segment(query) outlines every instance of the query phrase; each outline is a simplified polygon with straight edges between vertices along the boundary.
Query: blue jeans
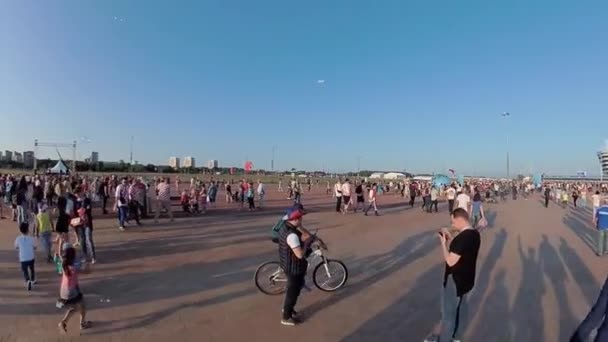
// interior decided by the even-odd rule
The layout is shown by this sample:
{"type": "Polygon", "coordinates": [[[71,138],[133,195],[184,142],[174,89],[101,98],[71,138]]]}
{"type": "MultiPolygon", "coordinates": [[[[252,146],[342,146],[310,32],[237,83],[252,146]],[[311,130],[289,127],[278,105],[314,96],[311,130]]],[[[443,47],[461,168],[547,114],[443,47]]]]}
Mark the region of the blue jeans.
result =
{"type": "Polygon", "coordinates": [[[90,227],[82,227],[78,229],[81,247],[83,255],[91,259],[95,259],[95,249],[92,230],[90,227]]]}
{"type": "Polygon", "coordinates": [[[605,318],[608,308],[608,278],[607,278],[602,288],[599,296],[597,300],[586,317],[576,330],[570,340],[570,342],[580,342],[587,341],[592,330],[598,327],[597,335],[595,339],[596,342],[603,342],[608,341],[608,322],[605,318]]]}
{"type": "Polygon", "coordinates": [[[118,209],[118,215],[119,223],[120,227],[124,227],[127,219],[127,212],[128,208],[125,206],[119,206],[118,209]]]}
{"type": "Polygon", "coordinates": [[[50,231],[46,231],[40,234],[41,243],[47,253],[47,255],[50,259],[52,252],[51,254],[52,242],[52,232],[50,231]]]}
{"type": "Polygon", "coordinates": [[[466,295],[461,296],[457,296],[456,286],[451,276],[449,276],[446,285],[442,290],[441,303],[442,301],[441,312],[441,331],[439,341],[442,342],[449,342],[453,339],[460,340],[465,331],[468,321],[467,311],[468,313],[468,305],[466,295]]]}

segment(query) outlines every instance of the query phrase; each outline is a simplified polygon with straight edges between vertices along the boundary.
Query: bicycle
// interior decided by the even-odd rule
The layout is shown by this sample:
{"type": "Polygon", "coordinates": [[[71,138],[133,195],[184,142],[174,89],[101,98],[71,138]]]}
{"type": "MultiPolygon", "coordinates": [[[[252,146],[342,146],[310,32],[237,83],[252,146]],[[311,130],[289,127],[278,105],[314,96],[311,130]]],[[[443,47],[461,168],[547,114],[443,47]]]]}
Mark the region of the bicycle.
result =
{"type": "MultiPolygon", "coordinates": [[[[327,258],[323,252],[328,250],[324,242],[315,235],[310,237],[315,239],[311,245],[312,251],[308,257],[308,269],[313,267],[312,279],[315,286],[319,289],[326,292],[332,292],[337,290],[345,285],[348,277],[348,269],[342,261],[327,258]],[[321,260],[315,266],[313,261],[321,260]]],[[[254,282],[259,291],[267,295],[279,295],[285,293],[287,286],[287,279],[278,261],[268,261],[261,264],[256,270],[254,276],[254,282]]]]}

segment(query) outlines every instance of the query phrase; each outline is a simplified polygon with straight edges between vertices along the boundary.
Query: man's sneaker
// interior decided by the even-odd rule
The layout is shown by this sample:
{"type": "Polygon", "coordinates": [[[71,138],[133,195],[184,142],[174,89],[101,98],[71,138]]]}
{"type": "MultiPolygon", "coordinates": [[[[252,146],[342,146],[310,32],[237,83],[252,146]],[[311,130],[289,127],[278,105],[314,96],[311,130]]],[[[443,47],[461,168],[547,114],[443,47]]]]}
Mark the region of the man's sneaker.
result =
{"type": "Polygon", "coordinates": [[[293,317],[288,319],[283,319],[281,320],[281,324],[287,326],[294,326],[300,323],[296,318],[293,317]]]}
{"type": "Polygon", "coordinates": [[[33,284],[37,284],[37,280],[35,279],[30,282],[33,284]]]}
{"type": "Polygon", "coordinates": [[[120,226],[119,229],[121,231],[125,231],[125,228],[122,226],[120,226]]]}
{"type": "Polygon", "coordinates": [[[30,291],[32,290],[32,282],[28,280],[26,283],[27,290],[30,291]]]}
{"type": "Polygon", "coordinates": [[[431,335],[427,337],[424,340],[424,342],[438,342],[439,340],[439,336],[435,335],[431,335]]]}

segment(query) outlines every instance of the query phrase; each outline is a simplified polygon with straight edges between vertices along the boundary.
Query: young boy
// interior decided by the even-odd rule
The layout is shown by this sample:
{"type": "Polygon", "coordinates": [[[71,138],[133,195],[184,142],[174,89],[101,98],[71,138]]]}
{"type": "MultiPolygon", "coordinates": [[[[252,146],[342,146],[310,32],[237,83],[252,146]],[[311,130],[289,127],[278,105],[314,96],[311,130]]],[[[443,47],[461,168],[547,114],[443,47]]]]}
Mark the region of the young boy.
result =
{"type": "Polygon", "coordinates": [[[36,231],[36,236],[40,238],[41,242],[44,247],[47,254],[47,263],[53,263],[52,252],[52,232],[53,228],[49,213],[48,212],[48,208],[46,204],[40,204],[38,213],[36,216],[37,220],[36,231]]]}
{"type": "Polygon", "coordinates": [[[15,243],[15,247],[19,252],[19,259],[24,277],[27,290],[31,292],[32,285],[36,283],[34,267],[35,251],[36,247],[34,238],[28,235],[29,231],[29,224],[26,222],[22,222],[19,227],[21,235],[16,238],[15,243]]]}

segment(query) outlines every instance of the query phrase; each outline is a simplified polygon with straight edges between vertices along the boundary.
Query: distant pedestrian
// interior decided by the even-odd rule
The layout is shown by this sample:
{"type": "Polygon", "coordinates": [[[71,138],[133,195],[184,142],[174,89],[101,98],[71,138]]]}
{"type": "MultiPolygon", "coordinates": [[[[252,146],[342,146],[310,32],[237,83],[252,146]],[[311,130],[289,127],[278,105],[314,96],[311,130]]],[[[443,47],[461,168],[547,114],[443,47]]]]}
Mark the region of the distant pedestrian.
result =
{"type": "Polygon", "coordinates": [[[336,212],[341,212],[342,210],[341,205],[342,207],[342,186],[341,181],[342,180],[338,179],[334,186],[334,195],[336,199],[336,212]]]}
{"type": "Polygon", "coordinates": [[[409,187],[410,199],[409,203],[411,208],[415,207],[414,206],[417,190],[417,188],[415,184],[413,182],[409,187]]]}
{"type": "Polygon", "coordinates": [[[438,210],[438,202],[439,192],[436,186],[432,186],[430,193],[430,201],[429,212],[431,212],[433,207],[435,208],[435,211],[437,214],[438,210]]]}
{"type": "Polygon", "coordinates": [[[369,203],[367,208],[365,211],[365,216],[367,216],[370,209],[373,208],[376,216],[379,216],[376,199],[377,197],[378,185],[375,183],[373,183],[368,195],[368,201],[369,203]]]}
{"type": "Polygon", "coordinates": [[[157,223],[162,209],[166,210],[170,218],[170,221],[173,222],[173,214],[171,208],[170,182],[169,178],[165,178],[163,182],[159,183],[156,188],[156,192],[157,198],[156,204],[155,223],[157,223]]]}
{"type": "Polygon", "coordinates": [[[350,207],[351,197],[351,185],[349,180],[348,177],[342,185],[342,192],[343,206],[344,206],[343,210],[343,214],[344,214],[348,213],[349,205],[350,207]]]}
{"type": "Polygon", "coordinates": [[[601,198],[599,190],[598,192],[597,190],[594,195],[592,195],[593,216],[595,219],[596,212],[598,208],[599,208],[601,203],[601,198]]]}
{"type": "Polygon", "coordinates": [[[266,193],[265,191],[265,187],[264,183],[260,180],[258,180],[257,195],[258,193],[259,201],[259,206],[260,208],[264,206],[264,201],[266,193]]]}
{"type": "Polygon", "coordinates": [[[114,209],[118,215],[119,226],[119,230],[124,231],[126,225],[128,210],[128,190],[127,179],[123,178],[120,184],[116,187],[115,196],[115,202],[114,209]]]}
{"type": "Polygon", "coordinates": [[[359,180],[356,184],[355,193],[356,193],[357,201],[354,210],[355,214],[359,209],[361,206],[361,209],[365,209],[365,201],[363,191],[363,186],[362,184],[359,180]]]}
{"type": "Polygon", "coordinates": [[[456,196],[456,190],[453,185],[451,186],[449,186],[446,191],[446,195],[448,202],[448,207],[450,215],[454,209],[454,204],[456,196]]]}
{"type": "Polygon", "coordinates": [[[250,182],[246,192],[247,201],[249,206],[249,211],[251,211],[255,210],[255,205],[254,201],[255,195],[253,184],[254,183],[250,182]]]}
{"type": "Polygon", "coordinates": [[[545,207],[548,208],[549,200],[550,200],[551,192],[550,188],[547,186],[546,185],[544,193],[545,207]]]}
{"type": "Polygon", "coordinates": [[[470,211],[472,220],[472,224],[473,228],[478,228],[478,225],[482,219],[485,219],[485,214],[482,201],[482,198],[478,190],[473,197],[473,201],[472,202],[470,211]]]}

